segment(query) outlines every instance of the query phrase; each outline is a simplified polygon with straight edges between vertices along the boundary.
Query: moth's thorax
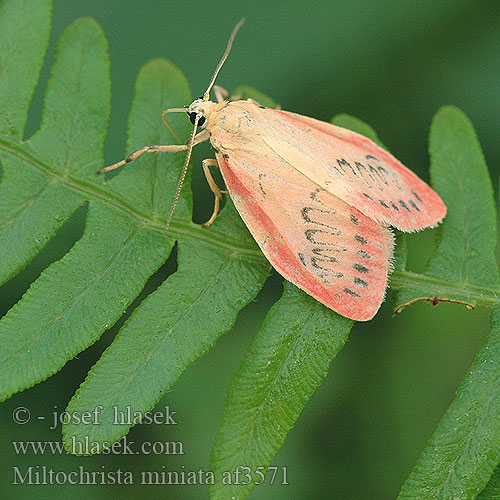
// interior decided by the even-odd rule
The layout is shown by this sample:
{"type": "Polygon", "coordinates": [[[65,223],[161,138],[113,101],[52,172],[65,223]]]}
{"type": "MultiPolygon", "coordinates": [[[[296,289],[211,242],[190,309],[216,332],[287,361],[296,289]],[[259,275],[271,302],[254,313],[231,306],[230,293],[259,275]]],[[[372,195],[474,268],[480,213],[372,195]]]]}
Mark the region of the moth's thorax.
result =
{"type": "Polygon", "coordinates": [[[258,125],[255,121],[257,117],[253,109],[254,104],[250,101],[235,101],[229,102],[225,101],[216,105],[207,121],[206,127],[210,132],[212,144],[218,149],[219,147],[223,149],[227,148],[232,149],[232,138],[237,139],[238,147],[244,147],[244,143],[254,143],[258,142],[258,138],[256,137],[259,133],[258,125]]]}

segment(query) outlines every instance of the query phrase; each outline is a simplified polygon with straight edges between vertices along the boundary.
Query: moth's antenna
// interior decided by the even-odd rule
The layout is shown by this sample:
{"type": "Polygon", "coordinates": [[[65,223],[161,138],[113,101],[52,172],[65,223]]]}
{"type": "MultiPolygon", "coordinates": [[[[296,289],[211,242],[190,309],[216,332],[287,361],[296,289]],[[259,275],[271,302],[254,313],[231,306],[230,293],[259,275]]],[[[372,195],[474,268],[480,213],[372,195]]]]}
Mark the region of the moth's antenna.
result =
{"type": "MultiPolygon", "coordinates": [[[[196,134],[201,115],[197,114],[195,119],[193,131],[189,143],[189,147],[183,169],[174,200],[169,214],[164,232],[168,231],[175,208],[179,199],[183,184],[186,176],[196,134]]],[[[209,85],[203,96],[203,101],[208,101],[210,92],[214,84],[219,72],[227,58],[231,49],[233,42],[238,31],[245,21],[243,17],[237,24],[233,30],[230,37],[225,51],[215,70],[209,85]]],[[[184,110],[176,108],[171,110],[167,110],[161,115],[165,123],[164,114],[168,112],[173,112],[184,111],[184,110]]],[[[168,127],[173,134],[177,137],[169,125],[167,124],[168,127]]]]}
{"type": "Polygon", "coordinates": [[[168,231],[173,214],[176,206],[179,199],[180,195],[187,172],[193,148],[193,145],[197,130],[198,126],[199,119],[201,118],[201,115],[197,115],[195,121],[193,130],[191,138],[189,142],[189,147],[183,168],[181,176],[173,203],[171,207],[164,233],[168,231]]]}
{"type": "Polygon", "coordinates": [[[225,51],[215,70],[209,85],[203,96],[203,101],[208,101],[210,92],[215,82],[219,72],[226,60],[230,52],[233,42],[238,31],[242,25],[245,21],[245,18],[242,18],[237,24],[233,30],[230,37],[225,51]]]}

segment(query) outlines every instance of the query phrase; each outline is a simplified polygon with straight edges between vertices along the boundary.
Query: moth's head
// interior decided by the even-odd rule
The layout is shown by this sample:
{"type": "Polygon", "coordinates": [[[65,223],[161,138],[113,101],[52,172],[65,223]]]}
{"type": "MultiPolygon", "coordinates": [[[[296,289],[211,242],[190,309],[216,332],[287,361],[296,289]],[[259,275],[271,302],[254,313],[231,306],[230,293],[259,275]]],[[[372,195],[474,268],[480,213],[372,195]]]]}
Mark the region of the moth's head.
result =
{"type": "Polygon", "coordinates": [[[204,126],[208,120],[211,113],[216,103],[209,101],[203,99],[203,98],[199,98],[194,100],[186,110],[192,124],[195,125],[196,117],[199,116],[198,122],[198,126],[204,126]]]}

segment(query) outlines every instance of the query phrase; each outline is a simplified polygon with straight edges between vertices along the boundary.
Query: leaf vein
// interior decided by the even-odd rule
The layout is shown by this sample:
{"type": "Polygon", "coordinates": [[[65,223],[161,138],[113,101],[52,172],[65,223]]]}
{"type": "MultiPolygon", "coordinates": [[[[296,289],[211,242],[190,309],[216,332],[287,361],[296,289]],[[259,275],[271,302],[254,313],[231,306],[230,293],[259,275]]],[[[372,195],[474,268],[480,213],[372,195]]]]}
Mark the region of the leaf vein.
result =
{"type": "Polygon", "coordinates": [[[497,383],[500,381],[500,377],[497,377],[495,383],[496,388],[490,396],[487,401],[485,405],[484,410],[481,415],[476,421],[475,425],[471,427],[470,431],[462,440],[466,444],[462,447],[462,451],[457,455],[456,455],[449,468],[448,473],[441,483],[437,487],[437,492],[440,492],[454,471],[457,463],[458,459],[462,457],[470,447],[472,438],[481,424],[484,418],[491,403],[500,392],[500,385],[497,383]]]}
{"type": "Polygon", "coordinates": [[[15,213],[11,219],[7,220],[4,224],[0,225],[0,232],[4,230],[11,225],[28,209],[40,198],[52,183],[49,181],[29,200],[21,207],[19,211],[15,213]]]}
{"type": "MultiPolygon", "coordinates": [[[[221,265],[215,275],[214,274],[203,289],[200,292],[197,297],[193,300],[185,310],[173,323],[168,330],[144,358],[144,359],[130,375],[124,381],[119,384],[115,384],[120,386],[120,390],[126,389],[139,373],[146,363],[150,360],[154,353],[162,344],[164,340],[188,313],[193,309],[200,299],[217,280],[223,271],[229,264],[229,260],[225,260],[221,265]]],[[[111,408],[121,393],[117,390],[114,395],[109,404],[111,408]]]]}
{"type": "Polygon", "coordinates": [[[4,363],[14,357],[20,352],[25,349],[26,346],[41,339],[44,334],[55,324],[59,321],[70,308],[90,289],[93,284],[104,276],[113,263],[130,243],[133,238],[139,231],[139,227],[135,227],[131,233],[119,248],[115,254],[101,271],[90,281],[86,285],[77,296],[72,299],[61,312],[57,315],[46,325],[43,328],[36,336],[28,338],[21,346],[21,347],[4,358],[2,362],[4,363]]]}
{"type": "MultiPolygon", "coordinates": [[[[165,221],[154,219],[130,205],[124,200],[113,195],[106,190],[80,180],[64,176],[52,169],[23,148],[21,143],[12,140],[6,136],[0,135],[0,146],[8,152],[29,163],[43,172],[55,178],[69,189],[81,195],[86,199],[98,199],[110,204],[138,220],[144,225],[163,232],[165,228],[165,221]]],[[[248,246],[243,246],[236,240],[223,239],[216,233],[211,233],[190,221],[180,220],[174,217],[168,232],[177,237],[181,236],[203,242],[209,245],[246,258],[246,259],[261,262],[265,260],[259,249],[248,246]]]]}
{"type": "MultiPolygon", "coordinates": [[[[261,403],[253,408],[257,410],[257,415],[253,422],[251,429],[249,430],[249,434],[255,438],[255,431],[257,426],[257,422],[262,419],[262,411],[275,387],[277,386],[277,382],[284,368],[294,352],[301,337],[306,328],[316,313],[320,303],[316,303],[312,309],[307,319],[303,324],[300,330],[297,334],[296,338],[286,357],[282,362],[275,377],[271,383],[263,398],[261,403]]],[[[248,448],[247,443],[232,457],[239,458],[244,456],[248,448]]],[[[259,439],[254,439],[253,442],[258,443],[259,439]]],[[[248,444],[251,441],[247,441],[248,444]]]]}

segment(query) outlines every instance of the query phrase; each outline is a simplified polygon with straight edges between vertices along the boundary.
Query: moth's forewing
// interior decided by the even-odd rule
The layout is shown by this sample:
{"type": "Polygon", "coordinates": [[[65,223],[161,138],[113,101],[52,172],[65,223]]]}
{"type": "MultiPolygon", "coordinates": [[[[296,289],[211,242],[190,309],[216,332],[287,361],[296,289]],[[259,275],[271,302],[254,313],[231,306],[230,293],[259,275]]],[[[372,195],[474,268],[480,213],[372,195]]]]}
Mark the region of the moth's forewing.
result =
{"type": "Polygon", "coordinates": [[[375,315],[384,297],[393,242],[391,231],[367,217],[335,196],[320,188],[283,162],[272,162],[267,158],[241,152],[228,158],[218,157],[219,165],[232,199],[241,216],[266,257],[277,271],[290,281],[328,307],[347,317],[357,320],[369,320],[375,315]]]}
{"type": "Polygon", "coordinates": [[[375,220],[405,231],[414,231],[434,226],[442,220],[446,214],[446,207],[437,193],[410,170],[401,164],[396,158],[369,139],[352,131],[310,118],[288,112],[266,108],[262,109],[250,103],[246,103],[242,106],[253,118],[254,124],[260,128],[263,142],[279,156],[283,158],[315,183],[375,220]]]}

